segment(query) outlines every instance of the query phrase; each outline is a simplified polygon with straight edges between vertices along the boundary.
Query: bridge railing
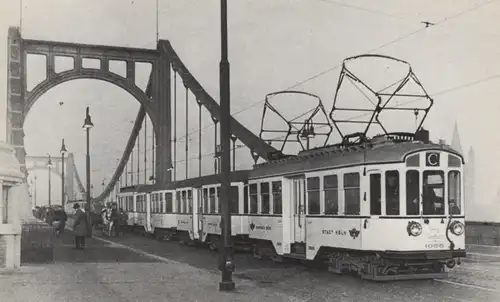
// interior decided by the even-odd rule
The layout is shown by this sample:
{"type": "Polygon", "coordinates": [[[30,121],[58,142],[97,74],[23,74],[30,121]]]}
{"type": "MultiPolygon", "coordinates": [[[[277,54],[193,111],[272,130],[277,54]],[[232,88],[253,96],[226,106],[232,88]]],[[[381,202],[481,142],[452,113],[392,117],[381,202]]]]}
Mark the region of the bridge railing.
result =
{"type": "Polygon", "coordinates": [[[500,246],[500,222],[488,222],[470,221],[466,221],[466,244],[474,244],[496,246],[500,246]]]}

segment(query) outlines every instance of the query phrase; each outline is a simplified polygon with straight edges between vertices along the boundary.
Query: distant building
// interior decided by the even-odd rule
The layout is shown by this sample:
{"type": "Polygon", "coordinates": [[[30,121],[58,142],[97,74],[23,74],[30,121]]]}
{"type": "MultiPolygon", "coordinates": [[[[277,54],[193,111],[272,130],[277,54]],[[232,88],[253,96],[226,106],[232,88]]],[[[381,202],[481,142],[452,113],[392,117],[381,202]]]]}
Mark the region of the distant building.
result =
{"type": "MultiPolygon", "coordinates": [[[[464,176],[465,206],[468,212],[470,213],[474,211],[475,195],[475,153],[472,145],[469,149],[464,168],[464,176]]],[[[462,146],[459,133],[457,120],[455,122],[452,137],[451,143],[451,147],[465,156],[462,146]]]]}
{"type": "Polygon", "coordinates": [[[458,129],[458,123],[455,121],[451,144],[451,147],[460,153],[463,154],[463,151],[460,139],[460,137],[458,129]]]}

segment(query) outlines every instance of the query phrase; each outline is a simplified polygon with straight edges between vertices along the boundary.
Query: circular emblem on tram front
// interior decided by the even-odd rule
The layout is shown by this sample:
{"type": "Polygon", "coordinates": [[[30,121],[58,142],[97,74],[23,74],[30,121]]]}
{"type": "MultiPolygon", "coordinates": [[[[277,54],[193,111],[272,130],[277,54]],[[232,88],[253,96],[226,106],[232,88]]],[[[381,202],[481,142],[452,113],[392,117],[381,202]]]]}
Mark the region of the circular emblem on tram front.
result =
{"type": "Polygon", "coordinates": [[[432,167],[439,166],[440,164],[440,154],[437,152],[427,152],[426,155],[426,166],[430,166],[432,167]]]}

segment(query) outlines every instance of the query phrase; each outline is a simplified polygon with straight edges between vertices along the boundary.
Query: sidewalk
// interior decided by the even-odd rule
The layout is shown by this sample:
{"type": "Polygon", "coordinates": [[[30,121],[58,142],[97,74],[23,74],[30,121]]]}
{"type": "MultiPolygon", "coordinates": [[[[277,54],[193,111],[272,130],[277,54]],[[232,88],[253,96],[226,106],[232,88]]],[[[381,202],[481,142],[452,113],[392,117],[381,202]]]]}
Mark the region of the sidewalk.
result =
{"type": "Polygon", "coordinates": [[[185,264],[158,257],[154,257],[130,250],[119,245],[92,239],[87,241],[87,250],[81,251],[73,248],[71,234],[65,234],[55,242],[56,250],[54,264],[24,266],[17,272],[0,272],[0,297],[2,302],[38,302],[105,301],[248,301],[298,301],[292,297],[277,293],[269,289],[259,287],[251,281],[235,278],[237,290],[231,293],[218,292],[220,276],[185,264]]]}

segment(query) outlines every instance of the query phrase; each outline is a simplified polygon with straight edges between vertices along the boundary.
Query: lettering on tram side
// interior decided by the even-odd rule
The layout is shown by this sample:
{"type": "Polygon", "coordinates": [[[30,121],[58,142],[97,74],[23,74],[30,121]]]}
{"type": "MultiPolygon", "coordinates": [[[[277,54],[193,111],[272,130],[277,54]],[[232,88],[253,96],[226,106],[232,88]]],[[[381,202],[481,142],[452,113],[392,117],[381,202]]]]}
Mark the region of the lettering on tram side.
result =
{"type": "Polygon", "coordinates": [[[208,224],[207,222],[207,226],[212,227],[217,227],[220,225],[218,224],[213,222],[209,222],[208,224]]]}
{"type": "Polygon", "coordinates": [[[272,229],[273,228],[269,225],[265,226],[267,225],[256,225],[252,222],[249,226],[252,231],[255,229],[257,230],[261,230],[268,231],[272,229]]]}
{"type": "Polygon", "coordinates": [[[347,231],[343,230],[337,230],[327,229],[323,229],[322,232],[323,235],[334,235],[343,236],[347,235],[347,231]]]}
{"type": "Polygon", "coordinates": [[[178,224],[188,225],[190,223],[188,221],[180,220],[178,220],[178,224]]]}

